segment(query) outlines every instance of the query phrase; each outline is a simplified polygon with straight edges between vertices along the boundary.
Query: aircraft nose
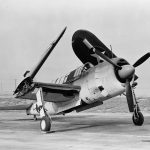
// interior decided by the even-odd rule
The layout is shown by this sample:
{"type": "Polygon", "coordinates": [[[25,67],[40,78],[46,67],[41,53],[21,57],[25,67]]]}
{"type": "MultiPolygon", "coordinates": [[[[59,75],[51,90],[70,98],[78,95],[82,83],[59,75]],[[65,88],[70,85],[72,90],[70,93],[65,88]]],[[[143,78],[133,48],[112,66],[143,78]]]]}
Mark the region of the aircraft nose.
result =
{"type": "Polygon", "coordinates": [[[125,65],[121,67],[123,68],[120,70],[118,70],[118,74],[121,79],[125,79],[129,78],[134,74],[135,70],[135,68],[133,66],[129,65],[125,65]]]}

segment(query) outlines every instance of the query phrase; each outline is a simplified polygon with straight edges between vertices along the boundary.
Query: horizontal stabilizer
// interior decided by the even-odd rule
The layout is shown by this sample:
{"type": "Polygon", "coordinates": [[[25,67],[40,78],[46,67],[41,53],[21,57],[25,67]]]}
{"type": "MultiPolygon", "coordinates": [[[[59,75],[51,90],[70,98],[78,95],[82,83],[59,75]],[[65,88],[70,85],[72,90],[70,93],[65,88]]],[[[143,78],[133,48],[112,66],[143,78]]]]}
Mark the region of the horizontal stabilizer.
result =
{"type": "Polygon", "coordinates": [[[29,108],[29,106],[30,108],[32,104],[27,104],[25,105],[16,105],[6,106],[2,106],[1,105],[0,110],[25,110],[29,108]]]}

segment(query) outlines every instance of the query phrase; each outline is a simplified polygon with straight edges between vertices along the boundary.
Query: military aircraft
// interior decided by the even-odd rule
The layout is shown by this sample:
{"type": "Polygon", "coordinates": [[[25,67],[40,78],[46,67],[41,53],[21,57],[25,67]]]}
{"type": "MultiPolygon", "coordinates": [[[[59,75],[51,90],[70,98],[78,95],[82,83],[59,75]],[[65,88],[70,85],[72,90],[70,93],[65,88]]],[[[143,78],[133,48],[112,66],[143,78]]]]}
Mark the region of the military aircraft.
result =
{"type": "Polygon", "coordinates": [[[108,100],[113,97],[123,94],[125,95],[128,103],[129,111],[133,113],[132,119],[134,124],[138,126],[142,125],[144,121],[144,118],[140,110],[134,91],[134,89],[137,85],[136,81],[138,77],[135,73],[135,68],[140,65],[150,57],[150,53],[148,53],[143,56],[132,65],[127,61],[123,58],[118,57],[107,47],[92,33],[86,30],[77,30],[74,34],[72,38],[72,47],[76,55],[81,61],[83,65],[63,76],[50,83],[44,83],[35,81],[34,78],[44,63],[63,35],[66,30],[66,26],[56,40],[51,44],[35,67],[30,71],[26,71],[24,75],[24,79],[18,86],[14,92],[15,98],[24,99],[35,100],[35,102],[27,106],[12,106],[4,108],[0,108],[2,110],[19,109],[25,109],[28,115],[34,115],[35,119],[38,114],[41,118],[40,127],[42,131],[47,132],[51,130],[51,115],[56,114],[65,114],[73,111],[80,112],[103,104],[103,101],[108,100]]]}

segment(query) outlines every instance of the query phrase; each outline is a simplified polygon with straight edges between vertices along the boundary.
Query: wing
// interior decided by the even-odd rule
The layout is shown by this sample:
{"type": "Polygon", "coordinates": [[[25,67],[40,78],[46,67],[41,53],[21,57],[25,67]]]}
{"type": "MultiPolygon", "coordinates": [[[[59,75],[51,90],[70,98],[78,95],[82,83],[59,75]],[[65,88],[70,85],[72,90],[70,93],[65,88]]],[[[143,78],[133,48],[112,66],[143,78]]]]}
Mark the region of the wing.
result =
{"type": "Polygon", "coordinates": [[[43,95],[44,101],[51,102],[63,102],[71,100],[77,95],[79,94],[81,87],[79,86],[64,84],[55,84],[47,83],[37,82],[33,82],[33,86],[30,90],[23,92],[22,90],[21,92],[17,94],[16,98],[26,99],[35,100],[36,100],[36,93],[38,89],[39,88],[41,87],[43,91],[43,95]]]}
{"type": "Polygon", "coordinates": [[[116,57],[115,54],[113,54],[111,50],[104,45],[95,35],[88,31],[84,30],[79,30],[75,32],[72,38],[72,46],[74,51],[77,56],[81,61],[84,64],[88,62],[92,63],[93,65],[97,65],[99,63],[100,59],[100,58],[97,54],[93,53],[87,48],[83,42],[84,39],[87,39],[94,47],[98,47],[102,50],[100,51],[103,52],[107,57],[111,58],[116,57]]]}

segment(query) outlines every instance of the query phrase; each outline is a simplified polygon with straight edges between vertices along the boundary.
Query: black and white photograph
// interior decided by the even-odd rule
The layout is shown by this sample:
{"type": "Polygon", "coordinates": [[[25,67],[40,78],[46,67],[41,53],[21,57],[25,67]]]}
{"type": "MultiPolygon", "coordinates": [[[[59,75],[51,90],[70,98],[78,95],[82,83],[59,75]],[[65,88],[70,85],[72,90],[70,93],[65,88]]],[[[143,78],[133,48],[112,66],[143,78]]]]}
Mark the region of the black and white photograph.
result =
{"type": "Polygon", "coordinates": [[[150,0],[0,0],[0,149],[3,150],[109,150],[150,150],[150,72],[149,68],[150,64],[150,0]]]}

